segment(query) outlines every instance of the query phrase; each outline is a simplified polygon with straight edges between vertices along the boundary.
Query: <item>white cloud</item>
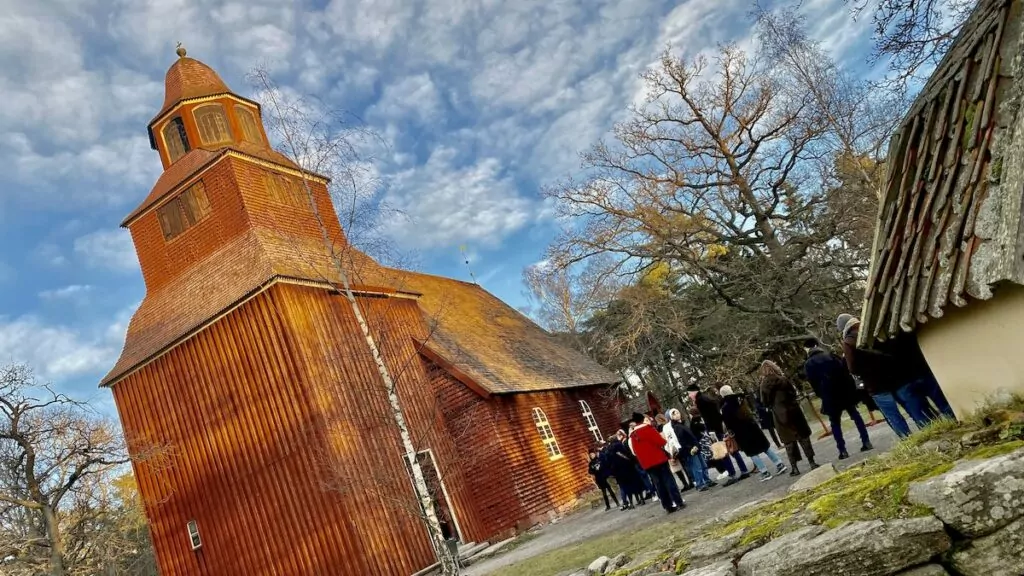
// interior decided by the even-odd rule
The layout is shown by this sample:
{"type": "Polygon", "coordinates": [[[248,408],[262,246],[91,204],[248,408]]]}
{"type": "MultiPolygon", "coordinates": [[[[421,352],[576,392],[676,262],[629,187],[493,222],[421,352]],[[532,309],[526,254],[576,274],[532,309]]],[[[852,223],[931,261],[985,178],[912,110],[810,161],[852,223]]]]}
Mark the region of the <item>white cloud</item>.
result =
{"type": "Polygon", "coordinates": [[[425,124],[437,123],[441,121],[444,112],[442,98],[436,85],[428,73],[422,73],[417,75],[405,77],[385,87],[379,101],[368,111],[368,118],[373,119],[378,118],[388,122],[410,121],[425,124]]]}
{"type": "Polygon", "coordinates": [[[45,379],[61,380],[89,374],[98,374],[112,366],[121,348],[104,333],[90,335],[67,325],[51,325],[34,316],[29,315],[11,319],[0,316],[0,348],[5,356],[0,360],[28,363],[45,379]]]}
{"type": "Polygon", "coordinates": [[[479,243],[486,246],[496,246],[502,239],[526,225],[535,214],[535,203],[518,194],[514,181],[503,170],[499,160],[488,157],[467,165],[458,165],[456,151],[442,146],[433,152],[425,165],[403,171],[392,177],[385,199],[387,203],[408,215],[411,222],[397,219],[384,223],[385,232],[407,247],[425,249],[454,246],[463,243],[479,243]]]}
{"type": "Polygon", "coordinates": [[[88,285],[73,284],[59,288],[44,290],[39,293],[39,297],[44,300],[65,300],[78,298],[92,291],[94,286],[88,285]]]}
{"type": "Polygon", "coordinates": [[[74,244],[74,250],[82,259],[89,266],[119,271],[131,271],[138,268],[138,260],[130,234],[126,231],[118,229],[116,230],[100,230],[75,239],[74,244]]]}

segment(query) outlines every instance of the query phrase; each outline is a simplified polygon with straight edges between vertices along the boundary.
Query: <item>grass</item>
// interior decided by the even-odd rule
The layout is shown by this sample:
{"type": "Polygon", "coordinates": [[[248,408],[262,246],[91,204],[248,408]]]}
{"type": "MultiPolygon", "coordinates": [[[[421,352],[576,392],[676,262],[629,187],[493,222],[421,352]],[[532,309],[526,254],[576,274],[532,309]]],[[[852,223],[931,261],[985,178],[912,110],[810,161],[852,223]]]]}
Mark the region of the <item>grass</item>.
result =
{"type": "MultiPolygon", "coordinates": [[[[587,540],[576,545],[551,551],[522,561],[493,572],[491,576],[549,576],[577,570],[588,565],[596,558],[603,556],[613,557],[621,553],[626,553],[634,557],[646,551],[666,549],[683,544],[686,526],[682,524],[666,524],[662,523],[623,533],[613,533],[587,540]],[[665,537],[668,525],[676,535],[665,537]]],[[[653,564],[658,559],[651,559],[653,564]]]]}

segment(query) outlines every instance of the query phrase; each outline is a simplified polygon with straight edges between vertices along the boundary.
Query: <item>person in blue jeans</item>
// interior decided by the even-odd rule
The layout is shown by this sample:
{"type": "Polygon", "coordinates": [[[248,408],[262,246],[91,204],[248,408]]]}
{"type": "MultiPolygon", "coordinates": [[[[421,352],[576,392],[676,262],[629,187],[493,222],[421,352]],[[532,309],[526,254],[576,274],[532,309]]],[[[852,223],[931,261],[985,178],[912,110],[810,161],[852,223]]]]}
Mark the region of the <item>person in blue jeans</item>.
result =
{"type": "Polygon", "coordinates": [[[922,428],[939,418],[957,419],[953,411],[926,361],[914,336],[910,334],[902,333],[879,346],[879,350],[899,360],[899,385],[895,392],[897,398],[917,425],[922,428]]]}
{"type": "Polygon", "coordinates": [[[804,372],[814,391],[821,401],[821,410],[829,419],[833,434],[839,453],[839,460],[850,458],[841,424],[844,411],[855,424],[862,443],[861,452],[868,451],[873,449],[865,422],[857,409],[859,392],[856,384],[845,363],[834,354],[823,348],[818,340],[813,338],[805,341],[804,346],[808,356],[804,366],[804,372]]]}
{"type": "Polygon", "coordinates": [[[732,435],[741,451],[749,456],[760,473],[762,481],[771,480],[774,476],[762,460],[761,455],[765,455],[775,466],[775,470],[779,475],[790,470],[772,450],[769,442],[764,435],[751,410],[741,397],[735,393],[731,386],[725,385],[720,388],[719,392],[723,399],[722,406],[722,417],[724,425],[732,435]]]}
{"type": "Polygon", "coordinates": [[[710,478],[707,465],[701,452],[700,441],[685,424],[682,419],[682,412],[677,409],[671,409],[666,414],[669,418],[667,426],[670,426],[675,439],[679,446],[677,458],[686,469],[697,491],[705,491],[716,485],[710,478]]]}
{"type": "Polygon", "coordinates": [[[902,439],[908,437],[911,433],[910,427],[900,411],[898,399],[895,394],[899,386],[899,374],[901,369],[891,356],[874,351],[858,348],[856,344],[860,323],[859,319],[849,314],[841,314],[837,319],[837,328],[841,336],[844,360],[850,373],[859,376],[892,430],[902,439]]]}

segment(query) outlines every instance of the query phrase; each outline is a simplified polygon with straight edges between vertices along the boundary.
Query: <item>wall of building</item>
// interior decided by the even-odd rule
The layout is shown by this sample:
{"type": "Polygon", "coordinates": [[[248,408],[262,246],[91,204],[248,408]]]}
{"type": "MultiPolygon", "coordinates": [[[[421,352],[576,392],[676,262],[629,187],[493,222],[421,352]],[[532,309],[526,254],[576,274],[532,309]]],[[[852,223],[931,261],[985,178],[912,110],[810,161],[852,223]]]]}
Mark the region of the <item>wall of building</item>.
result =
{"type": "Polygon", "coordinates": [[[425,362],[438,398],[443,402],[445,417],[452,435],[456,439],[470,492],[484,529],[477,539],[497,540],[546,520],[572,504],[582,495],[593,488],[593,482],[587,472],[587,451],[597,442],[584,419],[579,400],[585,400],[591,409],[605,438],[618,428],[614,399],[602,386],[556,391],[500,395],[484,398],[429,361],[425,362]],[[532,417],[534,406],[545,411],[563,456],[552,461],[545,449],[532,417]]]}
{"type": "Polygon", "coordinates": [[[168,241],[164,238],[155,206],[131,225],[130,230],[148,291],[153,292],[157,291],[186,271],[191,266],[203,260],[234,238],[250,229],[247,213],[237,189],[235,172],[230,161],[222,159],[196,177],[183,183],[189,185],[202,180],[211,208],[210,215],[183,234],[168,241]]]}
{"type": "Polygon", "coordinates": [[[1021,341],[1024,328],[1024,287],[1013,285],[1000,286],[992,300],[973,302],[964,309],[947,308],[945,316],[922,326],[918,333],[918,340],[928,362],[958,416],[965,416],[990,397],[1004,395],[1008,392],[1024,393],[1024,346],[1021,341]]]}
{"type": "MultiPolygon", "coordinates": [[[[345,300],[322,289],[278,283],[112,388],[133,456],[162,575],[271,575],[320,574],[389,576],[410,574],[436,561],[407,474],[397,430],[380,379],[345,300]],[[197,520],[204,545],[197,552],[191,549],[185,529],[188,521],[197,520]]],[[[432,448],[462,529],[471,535],[482,533],[458,460],[413,341],[420,317],[415,301],[379,298],[362,301],[385,358],[398,383],[399,395],[417,446],[432,448]]]]}

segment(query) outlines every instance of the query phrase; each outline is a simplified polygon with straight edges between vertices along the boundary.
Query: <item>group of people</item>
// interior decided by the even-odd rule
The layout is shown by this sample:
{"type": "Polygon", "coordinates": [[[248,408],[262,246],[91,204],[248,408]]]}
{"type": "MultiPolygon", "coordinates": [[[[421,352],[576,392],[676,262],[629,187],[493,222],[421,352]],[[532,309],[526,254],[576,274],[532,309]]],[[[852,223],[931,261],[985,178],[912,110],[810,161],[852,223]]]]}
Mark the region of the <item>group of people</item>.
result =
{"type": "MultiPolygon", "coordinates": [[[[730,486],[751,476],[743,455],[750,459],[763,482],[779,474],[800,475],[799,463],[805,460],[811,469],[819,467],[811,440],[812,431],[800,405],[801,393],[777,363],[767,359],[759,367],[757,384],[752,394],[729,385],[715,386],[717,395],[692,384],[687,390],[691,405],[687,420],[678,408],[653,417],[634,412],[626,430],[621,430],[589,451],[589,471],[602,492],[607,511],[613,502],[623,511],[656,499],[669,514],[686,507],[681,494],[689,490],[706,491],[718,485],[709,475],[712,468],[728,479],[721,485],[730,486]],[[789,464],[784,463],[773,449],[765,432],[786,452],[789,464]],[[620,491],[617,497],[608,480],[614,479],[620,491]]],[[[907,437],[911,430],[897,407],[902,407],[921,428],[939,417],[956,418],[917,346],[911,338],[897,338],[876,349],[857,348],[858,319],[845,313],[836,320],[843,347],[842,357],[826,349],[815,339],[806,340],[805,374],[821,403],[821,412],[828,417],[840,459],[850,458],[842,426],[842,417],[846,413],[856,426],[861,442],[861,451],[873,450],[866,423],[857,408],[864,401],[870,410],[877,408],[898,436],[907,437]]]]}

